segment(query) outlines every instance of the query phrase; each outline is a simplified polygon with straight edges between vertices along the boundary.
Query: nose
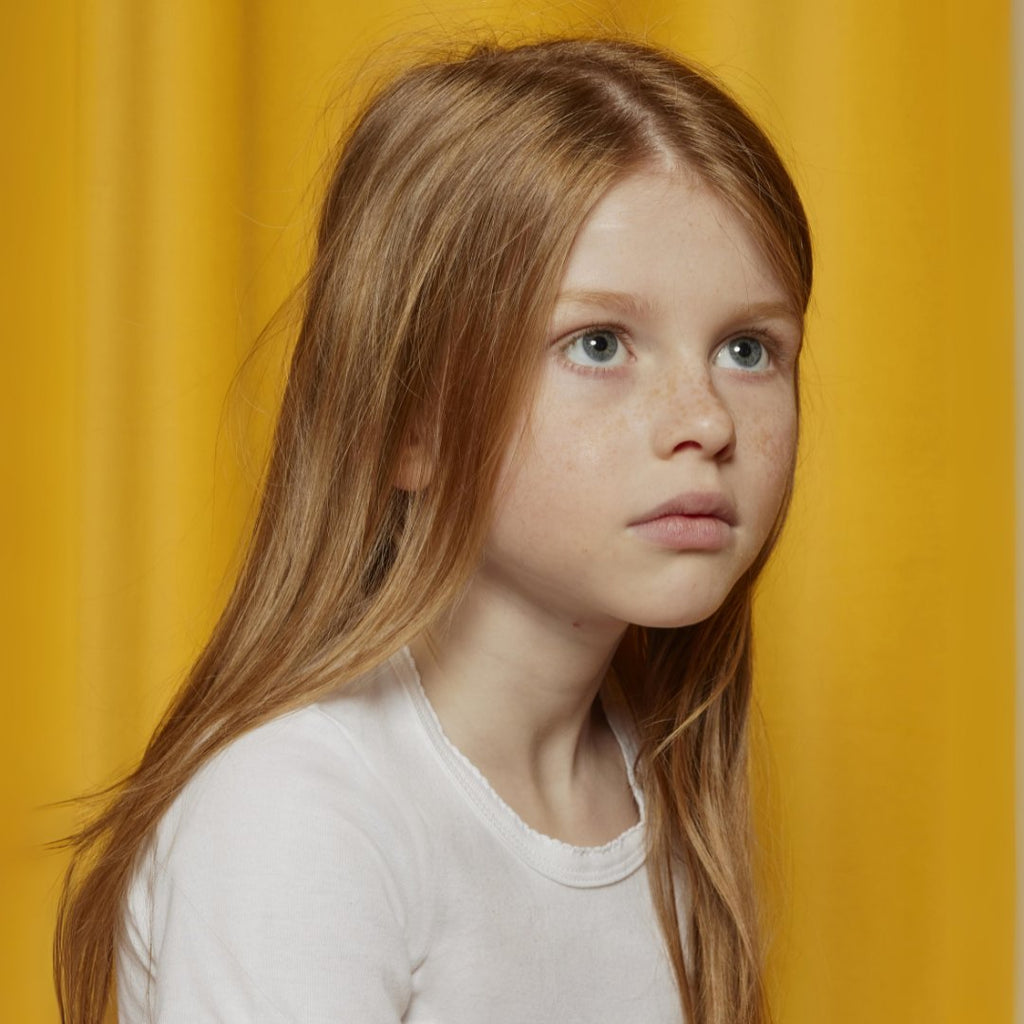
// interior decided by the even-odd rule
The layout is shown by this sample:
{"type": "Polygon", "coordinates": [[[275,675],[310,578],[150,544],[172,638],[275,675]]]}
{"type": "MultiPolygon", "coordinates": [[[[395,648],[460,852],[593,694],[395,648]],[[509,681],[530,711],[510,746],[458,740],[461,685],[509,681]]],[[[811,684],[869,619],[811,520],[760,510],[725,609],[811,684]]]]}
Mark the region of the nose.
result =
{"type": "Polygon", "coordinates": [[[694,449],[708,458],[720,460],[727,458],[732,454],[736,440],[735,422],[732,412],[716,388],[708,367],[703,366],[665,375],[659,385],[656,400],[651,404],[654,411],[654,443],[659,457],[667,458],[682,450],[694,449]]]}

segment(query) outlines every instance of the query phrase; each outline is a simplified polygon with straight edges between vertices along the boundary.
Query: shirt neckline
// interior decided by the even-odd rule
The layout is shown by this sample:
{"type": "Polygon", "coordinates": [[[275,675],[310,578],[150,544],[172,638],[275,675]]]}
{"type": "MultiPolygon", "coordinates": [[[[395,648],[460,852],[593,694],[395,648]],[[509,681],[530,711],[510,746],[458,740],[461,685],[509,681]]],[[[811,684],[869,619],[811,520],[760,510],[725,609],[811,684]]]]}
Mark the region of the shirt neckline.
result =
{"type": "Polygon", "coordinates": [[[403,647],[392,659],[393,666],[431,744],[448,773],[486,826],[521,860],[542,875],[562,884],[580,888],[598,887],[619,882],[635,872],[645,860],[645,809],[643,796],[634,774],[635,749],[630,732],[614,708],[604,702],[605,713],[622,753],[631,790],[639,812],[639,821],[617,837],[599,846],[576,846],[534,830],[500,797],[483,774],[448,738],[423,688],[417,667],[408,647],[403,647]]]}

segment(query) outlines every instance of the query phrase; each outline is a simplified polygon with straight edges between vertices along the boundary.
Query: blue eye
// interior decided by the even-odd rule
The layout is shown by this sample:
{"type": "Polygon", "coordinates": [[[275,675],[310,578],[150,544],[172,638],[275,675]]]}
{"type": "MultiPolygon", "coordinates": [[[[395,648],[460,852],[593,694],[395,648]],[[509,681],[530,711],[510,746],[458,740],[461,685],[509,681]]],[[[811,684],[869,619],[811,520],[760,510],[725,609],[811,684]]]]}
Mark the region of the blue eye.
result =
{"type": "Polygon", "coordinates": [[[567,360],[581,366],[610,365],[620,365],[627,353],[613,330],[605,329],[593,329],[581,333],[572,338],[564,350],[567,360]]]}
{"type": "Polygon", "coordinates": [[[764,370],[768,368],[769,362],[769,355],[763,344],[756,337],[746,336],[740,336],[725,343],[715,355],[714,361],[715,365],[736,367],[747,370],[764,370]]]}

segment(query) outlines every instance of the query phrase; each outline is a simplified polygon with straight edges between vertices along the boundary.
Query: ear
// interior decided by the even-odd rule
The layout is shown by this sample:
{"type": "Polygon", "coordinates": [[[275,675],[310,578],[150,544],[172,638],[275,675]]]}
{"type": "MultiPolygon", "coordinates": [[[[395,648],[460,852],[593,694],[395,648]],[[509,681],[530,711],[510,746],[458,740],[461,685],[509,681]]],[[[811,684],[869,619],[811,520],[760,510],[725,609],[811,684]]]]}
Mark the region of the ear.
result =
{"type": "Polygon", "coordinates": [[[401,490],[415,492],[424,489],[429,483],[433,474],[434,460],[431,448],[427,443],[422,431],[418,426],[414,426],[407,437],[399,456],[394,479],[394,486],[401,490]]]}

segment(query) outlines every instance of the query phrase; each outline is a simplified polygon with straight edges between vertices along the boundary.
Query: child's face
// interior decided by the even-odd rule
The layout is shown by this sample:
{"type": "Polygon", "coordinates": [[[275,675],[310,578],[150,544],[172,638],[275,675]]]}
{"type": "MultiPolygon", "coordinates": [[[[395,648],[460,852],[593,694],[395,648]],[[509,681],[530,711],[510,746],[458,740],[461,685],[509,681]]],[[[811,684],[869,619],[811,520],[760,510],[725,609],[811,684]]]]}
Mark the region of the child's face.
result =
{"type": "Polygon", "coordinates": [[[793,466],[797,428],[795,373],[802,323],[738,215],[686,170],[652,169],[636,173],[610,189],[594,209],[574,243],[553,317],[529,427],[507,460],[482,571],[492,583],[569,624],[675,626],[697,622],[714,612],[763,546],[779,510],[793,466]]]}

